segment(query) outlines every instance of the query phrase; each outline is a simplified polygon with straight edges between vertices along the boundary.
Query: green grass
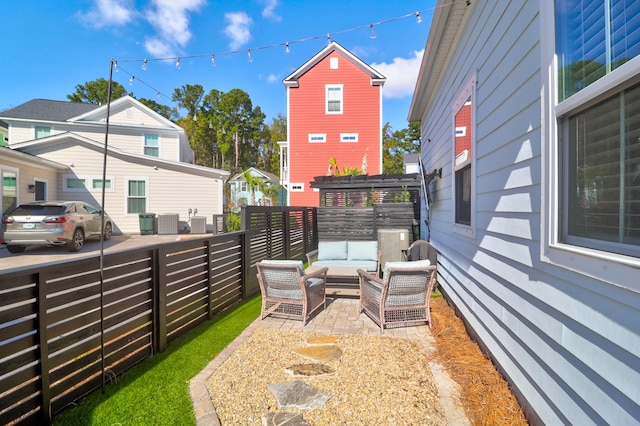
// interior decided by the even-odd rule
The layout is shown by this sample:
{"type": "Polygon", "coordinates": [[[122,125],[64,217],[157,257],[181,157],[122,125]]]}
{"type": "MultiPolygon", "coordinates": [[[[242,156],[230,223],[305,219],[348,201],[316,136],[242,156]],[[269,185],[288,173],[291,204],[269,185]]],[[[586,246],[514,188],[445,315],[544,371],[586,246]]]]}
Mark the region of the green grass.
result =
{"type": "Polygon", "coordinates": [[[125,373],[114,383],[106,385],[104,394],[98,390],[87,397],[78,405],[59,414],[54,420],[54,425],[194,425],[195,421],[189,391],[189,381],[195,376],[249,325],[254,320],[259,316],[261,307],[260,297],[255,297],[199,326],[176,341],[171,343],[166,351],[144,361],[125,373]]]}

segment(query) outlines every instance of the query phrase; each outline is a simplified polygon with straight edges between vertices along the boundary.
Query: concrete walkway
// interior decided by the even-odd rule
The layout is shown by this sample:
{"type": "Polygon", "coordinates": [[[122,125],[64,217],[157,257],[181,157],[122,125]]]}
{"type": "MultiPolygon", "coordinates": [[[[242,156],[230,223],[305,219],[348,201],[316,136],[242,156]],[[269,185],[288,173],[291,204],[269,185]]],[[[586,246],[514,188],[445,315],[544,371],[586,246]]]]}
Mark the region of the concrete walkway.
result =
{"type": "MultiPolygon", "coordinates": [[[[206,385],[207,380],[213,373],[253,332],[256,328],[261,327],[293,331],[337,334],[380,335],[380,328],[367,316],[359,311],[359,302],[357,298],[327,298],[327,308],[317,314],[303,327],[302,321],[296,320],[268,317],[261,321],[257,319],[195,377],[190,381],[190,390],[196,419],[199,426],[216,426],[220,425],[206,385]]],[[[430,366],[437,387],[448,424],[454,426],[461,426],[470,424],[463,411],[457,404],[458,396],[457,385],[450,378],[444,369],[433,361],[430,366]]],[[[385,330],[384,335],[388,337],[407,338],[420,341],[424,346],[425,352],[431,352],[433,347],[433,339],[428,325],[398,328],[385,330]]]]}

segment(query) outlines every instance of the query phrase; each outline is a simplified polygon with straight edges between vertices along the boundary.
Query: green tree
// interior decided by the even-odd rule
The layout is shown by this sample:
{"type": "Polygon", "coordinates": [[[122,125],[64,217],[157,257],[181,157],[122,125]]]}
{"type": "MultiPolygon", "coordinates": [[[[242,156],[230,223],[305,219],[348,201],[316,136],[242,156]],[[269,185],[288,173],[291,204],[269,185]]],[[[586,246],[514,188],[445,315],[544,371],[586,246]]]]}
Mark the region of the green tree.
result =
{"type": "Polygon", "coordinates": [[[265,170],[280,176],[280,148],[278,142],[287,140],[287,118],[281,114],[277,114],[272,120],[271,124],[266,127],[268,134],[267,142],[260,147],[260,154],[259,156],[262,161],[258,166],[265,170]]]}
{"type": "MultiPolygon", "coordinates": [[[[108,93],[109,81],[103,78],[99,78],[95,80],[86,82],[83,84],[79,84],[75,86],[75,92],[67,96],[68,99],[73,102],[95,104],[102,105],[108,103],[108,93]]],[[[110,99],[116,99],[128,94],[124,86],[115,81],[112,81],[111,90],[112,94],[110,99]]]]}
{"type": "Polygon", "coordinates": [[[397,131],[392,132],[392,128],[388,122],[383,129],[383,174],[404,174],[404,168],[403,162],[405,154],[420,153],[420,123],[410,123],[407,128],[397,131]]]}
{"type": "Polygon", "coordinates": [[[200,108],[204,93],[204,87],[196,83],[196,85],[184,85],[180,88],[173,89],[172,100],[178,104],[178,108],[187,110],[187,117],[194,118],[200,108]]]}
{"type": "Polygon", "coordinates": [[[151,109],[157,113],[170,120],[174,121],[179,119],[178,110],[165,105],[160,104],[154,100],[144,98],[140,98],[139,101],[143,104],[151,109]]]}

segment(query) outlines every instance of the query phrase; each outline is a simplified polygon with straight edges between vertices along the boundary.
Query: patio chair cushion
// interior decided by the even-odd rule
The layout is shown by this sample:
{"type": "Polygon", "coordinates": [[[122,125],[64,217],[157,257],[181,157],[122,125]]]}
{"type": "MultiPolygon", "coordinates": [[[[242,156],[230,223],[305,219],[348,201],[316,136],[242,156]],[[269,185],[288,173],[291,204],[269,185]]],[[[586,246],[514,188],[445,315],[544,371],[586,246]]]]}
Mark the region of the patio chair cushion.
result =
{"type": "Polygon", "coordinates": [[[378,259],[378,241],[347,241],[347,260],[364,260],[369,261],[378,259]]]}
{"type": "Polygon", "coordinates": [[[387,273],[389,268],[400,269],[405,269],[430,266],[431,265],[430,260],[427,259],[423,260],[408,262],[402,261],[390,262],[386,262],[383,269],[383,279],[386,279],[387,273]]]}
{"type": "Polygon", "coordinates": [[[303,277],[305,273],[304,270],[304,266],[302,261],[298,260],[279,260],[273,259],[275,260],[262,260],[262,263],[271,264],[287,265],[296,266],[299,268],[301,277],[302,275],[303,277]]]}
{"type": "Polygon", "coordinates": [[[318,260],[347,260],[347,241],[320,241],[318,244],[318,260]]]}

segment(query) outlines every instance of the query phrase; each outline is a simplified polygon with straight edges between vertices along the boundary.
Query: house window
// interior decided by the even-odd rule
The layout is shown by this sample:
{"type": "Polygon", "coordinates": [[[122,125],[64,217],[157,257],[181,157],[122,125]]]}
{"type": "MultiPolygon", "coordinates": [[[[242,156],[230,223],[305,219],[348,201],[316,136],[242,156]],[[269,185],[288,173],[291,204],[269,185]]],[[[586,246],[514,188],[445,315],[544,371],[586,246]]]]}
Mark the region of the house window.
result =
{"type": "Polygon", "coordinates": [[[144,154],[150,156],[159,157],[159,136],[156,134],[144,134],[144,154]]]}
{"type": "Polygon", "coordinates": [[[358,133],[341,133],[340,136],[340,141],[343,142],[358,142],[358,133]]]}
{"type": "Polygon", "coordinates": [[[637,77],[639,67],[630,64],[623,70],[621,66],[640,54],[640,32],[638,22],[640,2],[623,3],[582,0],[570,8],[556,6],[556,51],[558,59],[558,97],[559,103],[557,107],[559,188],[558,195],[558,240],[567,244],[626,255],[640,256],[640,142],[640,81],[637,77]]]}
{"type": "Polygon", "coordinates": [[[564,1],[556,3],[556,50],[558,61],[558,100],[562,101],[623,65],[640,53],[640,2],[625,2],[594,0],[578,0],[570,4],[564,1]]]}
{"type": "Polygon", "coordinates": [[[325,143],[326,141],[326,134],[308,134],[308,142],[311,143],[325,143]]]}
{"type": "Polygon", "coordinates": [[[82,178],[72,177],[66,177],[65,175],[64,180],[64,190],[67,191],[82,191],[86,190],[85,181],[86,180],[82,178]]]}
{"type": "MultiPolygon", "coordinates": [[[[102,190],[103,186],[103,180],[101,179],[93,178],[92,181],[92,189],[95,190],[102,190]]],[[[104,182],[105,182],[104,187],[105,191],[108,192],[113,189],[112,187],[112,183],[111,179],[107,178],[104,182]]]]}
{"type": "MultiPolygon", "coordinates": [[[[93,192],[102,192],[102,178],[97,176],[83,175],[65,175],[63,178],[63,192],[82,192],[86,191],[93,192]]],[[[112,192],[114,191],[112,183],[114,178],[111,176],[106,178],[105,192],[112,192]]]]}
{"type": "Polygon", "coordinates": [[[43,138],[46,137],[50,136],[51,132],[51,128],[50,127],[40,126],[35,126],[35,139],[43,138]]]}
{"type": "Polygon", "coordinates": [[[343,114],[343,85],[326,85],[326,114],[343,114]]]}
{"type": "Polygon", "coordinates": [[[145,180],[129,179],[127,183],[128,190],[127,195],[127,213],[132,214],[145,213],[147,210],[147,193],[146,189],[147,183],[145,180]]]}
{"type": "Polygon", "coordinates": [[[475,75],[460,94],[454,104],[452,112],[453,122],[453,159],[454,181],[453,189],[454,207],[454,224],[462,226],[463,232],[472,232],[471,228],[473,215],[475,179],[474,172],[475,145],[474,101],[475,75]],[[464,132],[459,131],[464,128],[464,132]]]}
{"type": "Polygon", "coordinates": [[[17,187],[18,175],[17,171],[2,170],[2,181],[0,187],[0,192],[2,196],[2,214],[7,213],[17,207],[17,187]]]}
{"type": "Polygon", "coordinates": [[[249,190],[248,185],[246,181],[239,181],[238,184],[239,192],[248,192],[249,190]]]}

